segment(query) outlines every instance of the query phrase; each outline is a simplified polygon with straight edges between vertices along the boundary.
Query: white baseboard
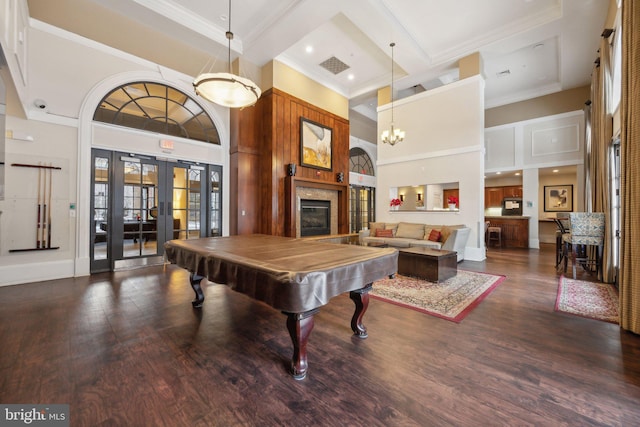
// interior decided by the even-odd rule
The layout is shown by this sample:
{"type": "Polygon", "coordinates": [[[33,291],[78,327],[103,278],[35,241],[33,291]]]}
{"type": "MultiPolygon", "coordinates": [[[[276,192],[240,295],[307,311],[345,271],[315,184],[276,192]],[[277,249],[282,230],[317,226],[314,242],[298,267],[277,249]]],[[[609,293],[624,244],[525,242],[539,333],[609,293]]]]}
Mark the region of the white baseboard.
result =
{"type": "Polygon", "coordinates": [[[465,250],[465,254],[464,256],[465,260],[476,261],[484,261],[486,258],[486,252],[485,247],[478,248],[472,247],[466,247],[465,250]]]}
{"type": "Polygon", "coordinates": [[[4,266],[0,266],[0,286],[5,286],[65,278],[74,277],[74,260],[62,260],[40,263],[33,263],[17,265],[4,266]]]}

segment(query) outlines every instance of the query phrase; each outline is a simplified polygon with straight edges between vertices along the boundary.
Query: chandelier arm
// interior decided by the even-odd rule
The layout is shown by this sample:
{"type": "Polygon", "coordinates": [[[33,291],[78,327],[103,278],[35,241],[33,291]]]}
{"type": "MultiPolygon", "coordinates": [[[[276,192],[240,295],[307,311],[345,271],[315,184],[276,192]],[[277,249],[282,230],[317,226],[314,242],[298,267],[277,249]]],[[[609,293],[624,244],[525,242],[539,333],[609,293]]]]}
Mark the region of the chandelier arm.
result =
{"type": "Polygon", "coordinates": [[[404,137],[404,132],[399,129],[395,129],[394,124],[394,62],[394,50],[395,42],[390,43],[391,51],[391,86],[391,116],[390,131],[384,131],[381,136],[382,142],[393,146],[397,143],[403,141],[404,137]]]}

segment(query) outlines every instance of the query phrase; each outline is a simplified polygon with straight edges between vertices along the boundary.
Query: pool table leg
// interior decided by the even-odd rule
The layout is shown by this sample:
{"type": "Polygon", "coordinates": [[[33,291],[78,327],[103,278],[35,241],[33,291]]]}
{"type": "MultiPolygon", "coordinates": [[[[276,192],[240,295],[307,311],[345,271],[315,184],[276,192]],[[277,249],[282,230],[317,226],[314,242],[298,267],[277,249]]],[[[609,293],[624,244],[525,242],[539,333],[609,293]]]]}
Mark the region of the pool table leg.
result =
{"type": "Polygon", "coordinates": [[[368,307],[369,301],[369,291],[373,288],[371,283],[361,289],[350,292],[350,298],[354,301],[355,309],[351,322],[351,327],[355,336],[363,339],[368,337],[366,329],[362,322],[363,317],[368,307]]]}
{"type": "Polygon", "coordinates": [[[307,346],[308,338],[314,326],[314,316],[319,310],[315,309],[302,313],[292,313],[284,312],[287,316],[287,327],[294,347],[294,351],[290,368],[293,378],[297,380],[305,379],[308,367],[307,360],[307,346]]]}
{"type": "Polygon", "coordinates": [[[201,281],[205,278],[202,276],[200,276],[190,272],[190,283],[195,293],[196,297],[192,302],[192,306],[195,308],[201,308],[203,304],[204,300],[204,294],[201,287],[201,281]]]}

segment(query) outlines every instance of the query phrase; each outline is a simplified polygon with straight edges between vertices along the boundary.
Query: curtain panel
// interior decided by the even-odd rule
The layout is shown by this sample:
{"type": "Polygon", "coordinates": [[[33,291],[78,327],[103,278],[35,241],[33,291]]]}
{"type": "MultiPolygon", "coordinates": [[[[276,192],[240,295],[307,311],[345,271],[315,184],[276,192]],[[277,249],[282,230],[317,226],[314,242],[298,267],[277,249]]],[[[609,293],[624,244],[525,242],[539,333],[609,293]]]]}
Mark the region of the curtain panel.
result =
{"type": "Polygon", "coordinates": [[[640,186],[640,115],[640,30],[640,0],[622,0],[622,78],[621,117],[621,232],[621,252],[619,290],[620,294],[620,327],[640,335],[640,262],[640,198],[637,190],[640,186]]]}
{"type": "Polygon", "coordinates": [[[612,245],[614,231],[612,227],[611,214],[611,195],[609,162],[610,147],[612,143],[613,121],[610,108],[612,87],[611,50],[609,39],[611,32],[608,37],[602,36],[600,47],[600,79],[598,99],[600,116],[599,133],[596,138],[597,143],[593,148],[592,165],[594,172],[595,190],[593,194],[593,212],[605,212],[605,225],[604,248],[602,256],[602,280],[607,283],[615,282],[615,272],[612,245]]]}

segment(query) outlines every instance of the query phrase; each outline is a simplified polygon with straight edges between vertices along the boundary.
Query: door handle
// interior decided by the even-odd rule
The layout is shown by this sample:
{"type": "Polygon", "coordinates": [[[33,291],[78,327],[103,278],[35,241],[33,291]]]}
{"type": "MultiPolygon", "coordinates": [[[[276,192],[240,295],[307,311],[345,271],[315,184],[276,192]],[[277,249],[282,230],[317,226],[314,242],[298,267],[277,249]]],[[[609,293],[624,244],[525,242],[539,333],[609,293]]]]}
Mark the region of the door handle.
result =
{"type": "Polygon", "coordinates": [[[164,215],[164,202],[160,202],[159,205],[158,213],[160,217],[161,216],[164,215]]]}
{"type": "Polygon", "coordinates": [[[167,213],[168,215],[172,215],[173,211],[172,206],[172,202],[168,202],[168,206],[167,213]]]}

